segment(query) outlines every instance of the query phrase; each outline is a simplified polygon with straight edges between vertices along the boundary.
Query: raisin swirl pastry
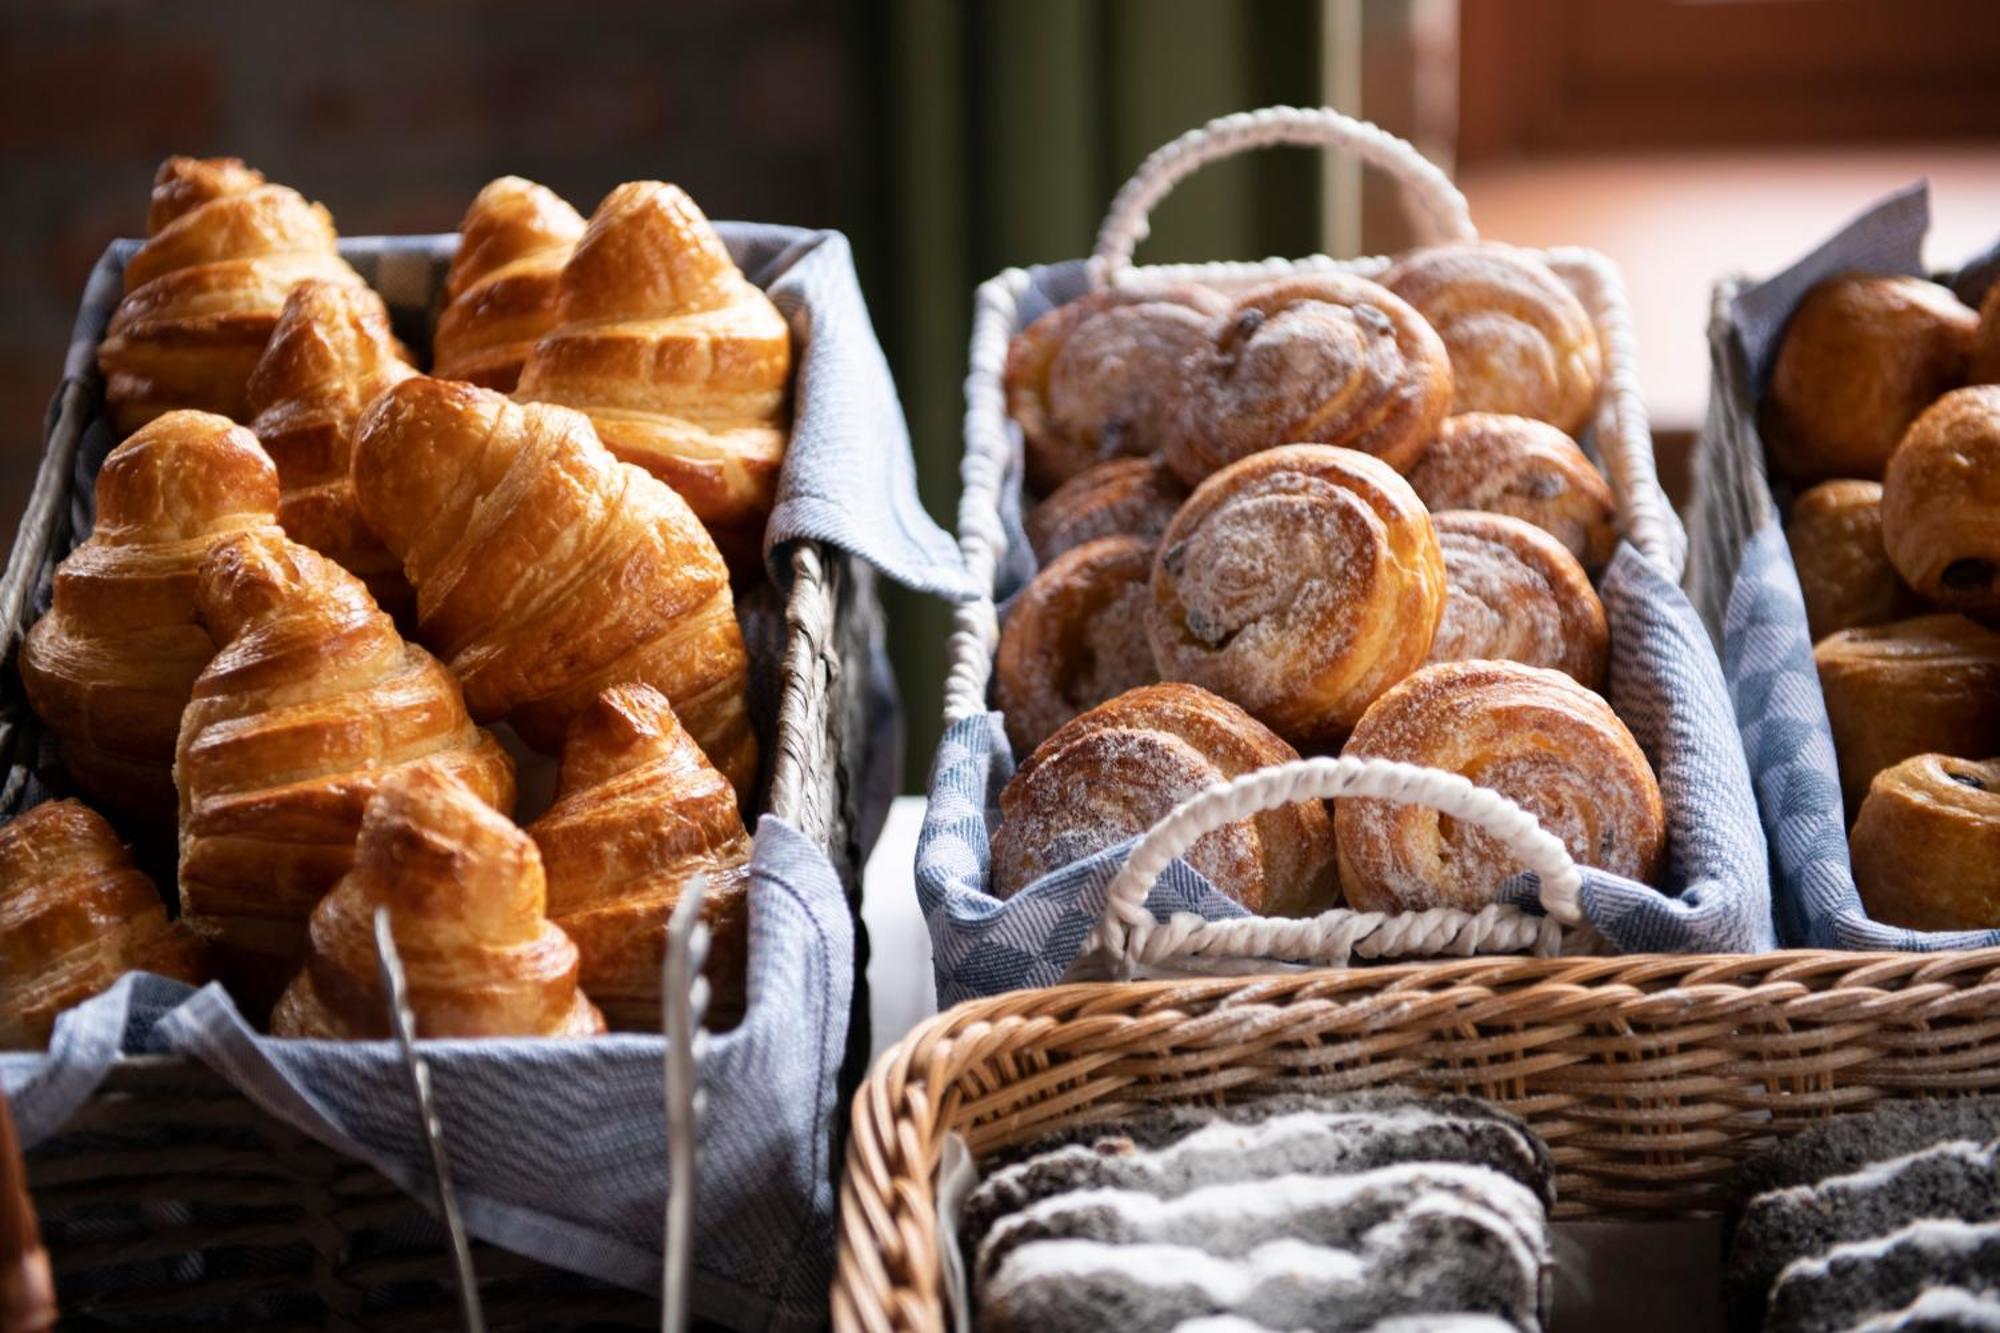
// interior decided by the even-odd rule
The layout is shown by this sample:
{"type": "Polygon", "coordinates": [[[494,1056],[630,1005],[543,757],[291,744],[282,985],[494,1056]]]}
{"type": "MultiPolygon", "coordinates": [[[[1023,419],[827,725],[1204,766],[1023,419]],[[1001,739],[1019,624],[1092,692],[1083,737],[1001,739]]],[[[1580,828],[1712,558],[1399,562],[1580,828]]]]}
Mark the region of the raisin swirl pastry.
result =
{"type": "Polygon", "coordinates": [[[1604,476],[1570,437],[1551,425],[1519,416],[1473,412],[1447,418],[1406,476],[1429,510],[1470,509],[1504,514],[1539,526],[1562,542],[1594,577],[1610,561],[1618,540],[1615,502],[1604,476]]]}
{"type": "Polygon", "coordinates": [[[1436,329],[1449,354],[1454,388],[1453,411],[1515,414],[1545,422],[1573,435],[1587,427],[1597,402],[1602,376],[1602,356],[1597,332],[1580,300],[1537,255],[1515,247],[1489,241],[1425,247],[1404,257],[1382,277],[1381,284],[1405,300],[1436,329]]]}
{"type": "Polygon", "coordinates": [[[1026,754],[1069,719],[1132,688],[1156,682],[1158,675],[1145,635],[1145,617],[1155,545],[1142,537],[1113,536],[1095,540],[1064,553],[1037,575],[1014,605],[1002,630],[995,665],[995,691],[1016,754],[1026,754]]]}
{"type": "MultiPolygon", "coordinates": [[[[1165,684],[1135,689],[1070,721],[1042,744],[1016,772],[1000,795],[1002,822],[993,839],[994,892],[1005,899],[1050,872],[1145,831],[1182,801],[1216,782],[1298,757],[1296,751],[1238,707],[1193,685],[1165,684]]],[[[1184,859],[1223,892],[1256,914],[1308,916],[1332,906],[1335,896],[1333,824],[1322,802],[1306,801],[1237,821],[1200,838],[1184,859]]]]}
{"type": "Polygon", "coordinates": [[[1841,630],[1882,624],[1921,612],[1922,603],[1900,578],[1885,549],[1882,522],[1883,485],[1873,481],[1835,480],[1812,487],[1794,502],[1786,533],[1805,602],[1810,633],[1815,641],[1841,630]]]}
{"type": "Polygon", "coordinates": [[[1907,759],[1875,775],[1849,839],[1855,877],[1870,916],[1877,921],[1922,930],[1968,930],[2000,927],[2000,758],[1979,762],[1927,753],[1907,759]]]}
{"type": "Polygon", "coordinates": [[[1915,420],[1890,461],[1882,490],[1882,534],[1888,557],[1911,587],[1939,607],[1982,616],[2000,612],[2000,386],[1979,386],[1948,393],[1915,420]]]}
{"type": "MultiPolygon", "coordinates": [[[[1513,799],[1560,839],[1578,863],[1645,883],[1657,873],[1665,838],[1664,814],[1657,779],[1634,737],[1603,699],[1559,672],[1508,662],[1449,662],[1426,667],[1383,696],[1362,720],[1342,754],[1396,760],[1450,771],[1513,799]]],[[[1494,837],[1425,807],[1350,798],[1336,803],[1342,884],[1351,905],[1362,910],[1409,911],[1445,906],[1473,912],[1493,902],[1498,889],[1522,868],[1494,837]]]]}
{"type": "Polygon", "coordinates": [[[1608,660],[1608,627],[1604,609],[1581,565],[1558,541],[1536,527],[1506,516],[1468,511],[1447,511],[1432,516],[1443,556],[1448,590],[1444,615],[1432,644],[1428,661],[1505,660],[1562,671],[1590,689],[1601,688],[1608,660]]]}
{"type": "Polygon", "coordinates": [[[1028,482],[1043,494],[1107,458],[1147,455],[1160,445],[1183,359],[1208,345],[1212,323],[1229,307],[1226,299],[1208,288],[1185,284],[1148,289],[1115,288],[1093,292],[1037,319],[1011,342],[1003,376],[1008,410],[1023,432],[1028,482]]]}
{"type": "Polygon", "coordinates": [[[1251,290],[1215,325],[1211,345],[1184,364],[1191,381],[1164,444],[1170,465],[1191,485],[1228,464],[1283,443],[1312,442],[1343,446],[1379,457],[1398,471],[1406,471],[1447,414],[1452,398],[1452,372],[1445,346],[1424,319],[1399,297],[1373,282],[1346,273],[1286,278],[1251,290]]]}
{"type": "Polygon", "coordinates": [[[1026,515],[1025,530],[1040,565],[1048,565],[1067,550],[1098,538],[1119,535],[1159,537],[1189,493],[1161,456],[1155,455],[1145,458],[1119,458],[1095,465],[1064,483],[1026,515]]]}
{"type": "Polygon", "coordinates": [[[1346,449],[1306,443],[1270,449],[1225,468],[1200,486],[1168,527],[1156,559],[1146,628],[1163,679],[1195,682],[1237,703],[1297,746],[1328,746],[1345,737],[1371,702],[1425,660],[1445,607],[1444,564],[1429,514],[1405,481],[1381,460],[1346,449]]]}

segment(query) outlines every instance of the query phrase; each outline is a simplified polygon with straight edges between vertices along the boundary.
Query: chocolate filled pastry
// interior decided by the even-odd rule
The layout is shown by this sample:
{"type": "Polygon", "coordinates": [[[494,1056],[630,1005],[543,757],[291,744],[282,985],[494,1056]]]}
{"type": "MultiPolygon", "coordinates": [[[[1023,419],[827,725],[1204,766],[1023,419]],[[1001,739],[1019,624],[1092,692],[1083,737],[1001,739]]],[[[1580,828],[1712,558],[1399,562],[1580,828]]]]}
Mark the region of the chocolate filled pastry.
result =
{"type": "Polygon", "coordinates": [[[1199,487],[1167,528],[1153,572],[1147,632],[1163,679],[1191,681],[1234,701],[1298,746],[1319,747],[1339,742],[1378,696],[1424,661],[1447,600],[1444,565],[1430,517],[1409,485],[1379,458],[1318,444],[1268,449],[1222,470],[1199,487]]]}
{"type": "Polygon", "coordinates": [[[1559,670],[1594,690],[1602,686],[1608,658],[1608,627],[1604,608],[1581,565],[1559,542],[1538,528],[1507,516],[1469,511],[1446,511],[1432,516],[1443,555],[1448,589],[1445,611],[1432,644],[1428,661],[1506,660],[1559,670]]]}
{"type": "MultiPolygon", "coordinates": [[[[1147,830],[1181,801],[1220,781],[1299,757],[1289,745],[1238,707],[1204,690],[1180,683],[1134,689],[1073,719],[1054,733],[1023,763],[1000,794],[1002,824],[993,837],[994,893],[1008,898],[1044,875],[1147,830]]],[[[1335,902],[1333,826],[1323,802],[1305,801],[1237,821],[1200,838],[1184,859],[1224,893],[1259,915],[1305,916],[1325,910],[1335,902]]]]}
{"type": "MultiPolygon", "coordinates": [[[[1602,698],[1559,672],[1507,662],[1449,662],[1426,667],[1382,697],[1357,727],[1342,755],[1383,758],[1450,771],[1511,798],[1562,841],[1576,862],[1643,883],[1654,879],[1666,840],[1661,794],[1649,763],[1629,730],[1602,698]]],[[[1427,807],[1351,798],[1336,803],[1342,884],[1351,905],[1362,910],[1393,912],[1445,907],[1473,912],[1492,903],[1500,887],[1523,868],[1494,837],[1427,807]]]]}
{"type": "Polygon", "coordinates": [[[1026,534],[1039,564],[1046,566],[1067,550],[1097,538],[1121,535],[1159,537],[1189,493],[1160,455],[1143,458],[1118,458],[1096,465],[1065,482],[1029,512],[1025,521],[1026,534]]]}
{"type": "Polygon", "coordinates": [[[1187,388],[1164,445],[1169,462],[1190,486],[1230,463],[1275,446],[1303,441],[1342,446],[1379,457],[1399,472],[1407,470],[1449,411],[1453,395],[1450,359],[1435,330],[1403,300],[1376,283],[1345,273],[1285,278],[1250,290],[1215,324],[1210,346],[1186,361],[1187,388]]]}
{"type": "Polygon", "coordinates": [[[1849,838],[1854,874],[1870,916],[1879,922],[1921,930],[1966,930],[2000,928],[2000,760],[1975,761],[1927,753],[1907,759],[1875,775],[1849,838]]]}
{"type": "Polygon", "coordinates": [[[1815,641],[1842,630],[1883,624],[1922,612],[1924,604],[1901,579],[1884,546],[1882,513],[1883,485],[1873,481],[1839,480],[1821,483],[1802,494],[1793,506],[1786,533],[1805,603],[1810,634],[1815,641]]]}
{"type": "Polygon", "coordinates": [[[1805,295],[1786,326],[1759,421],[1776,471],[1800,483],[1843,477],[1879,480],[1909,424],[1940,395],[1964,383],[1978,317],[1942,286],[1914,277],[1850,273],[1824,280],[1805,295]]]}
{"type": "Polygon", "coordinates": [[[507,392],[516,387],[523,364],[536,341],[555,327],[561,274],[586,226],[573,207],[544,186],[513,175],[491,180],[473,201],[460,225],[460,240],[445,282],[446,304],[439,316],[433,341],[434,375],[507,392]]]}
{"type": "Polygon", "coordinates": [[[1547,422],[1574,436],[1590,424],[1602,380],[1602,357],[1597,332],[1580,300],[1543,260],[1529,251],[1491,241],[1431,246],[1405,255],[1381,279],[1382,284],[1406,301],[1436,329],[1449,353],[1454,389],[1453,412],[1504,412],[1547,422]]]}
{"type": "Polygon", "coordinates": [[[1091,541],[1061,555],[1038,574],[1013,607],[1002,630],[995,665],[995,692],[1015,754],[1025,755],[1069,719],[1128,690],[1159,680],[1144,628],[1155,545],[1143,537],[1112,536],[1091,541]]]}
{"type": "Polygon", "coordinates": [[[1946,395],[1915,420],[1891,459],[1883,487],[1882,531],[1889,558],[1910,586],[1939,607],[1985,616],[2000,613],[2000,385],[1964,388],[1946,395]]]}
{"type": "Polygon", "coordinates": [[[1815,645],[1814,656],[1832,730],[1847,810],[1857,811],[1876,774],[1913,755],[1932,753],[1978,758],[2000,754],[2000,634],[1958,614],[1938,613],[1833,634],[1815,645]]]}
{"type": "Polygon", "coordinates": [[[1003,380],[1009,412],[1023,431],[1028,484],[1044,495],[1097,463],[1121,456],[1144,456],[1159,448],[1182,382],[1182,360],[1210,345],[1214,320],[1229,308],[1229,302],[1213,290],[1190,284],[1142,289],[1117,288],[1094,292],[1043,315],[1010,342],[1003,380]]]}
{"type": "Polygon", "coordinates": [[[1486,413],[1468,413],[1447,418],[1406,476],[1429,510],[1470,509],[1504,514],[1533,524],[1552,534],[1595,576],[1612,558],[1618,539],[1614,498],[1603,475],[1571,438],[1551,425],[1524,417],[1486,413]]]}

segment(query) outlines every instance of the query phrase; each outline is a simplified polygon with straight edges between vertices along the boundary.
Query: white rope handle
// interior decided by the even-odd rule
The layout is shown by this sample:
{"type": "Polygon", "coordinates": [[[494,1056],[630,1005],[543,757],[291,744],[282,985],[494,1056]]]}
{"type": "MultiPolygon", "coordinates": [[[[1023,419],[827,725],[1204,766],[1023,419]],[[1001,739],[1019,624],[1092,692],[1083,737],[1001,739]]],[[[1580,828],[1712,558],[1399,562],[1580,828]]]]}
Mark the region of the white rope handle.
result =
{"type": "Polygon", "coordinates": [[[1096,942],[1104,953],[1125,963],[1155,964],[1170,954],[1201,952],[1283,958],[1343,957],[1357,949],[1366,956],[1545,948],[1558,926],[1580,924],[1581,873],[1559,838],[1541,828],[1534,816],[1507,797],[1452,773],[1378,758],[1309,758],[1275,765],[1208,788],[1183,801],[1143,835],[1110,887],[1096,942]],[[1511,907],[1495,905],[1470,913],[1448,909],[1392,914],[1333,911],[1315,919],[1205,921],[1189,913],[1159,924],[1147,909],[1144,900],[1167,866],[1206,834],[1238,820],[1302,800],[1358,797],[1427,806],[1492,834],[1539,882],[1540,901],[1550,920],[1541,923],[1511,907]]]}
{"type": "Polygon", "coordinates": [[[1186,133],[1152,153],[1116,195],[1100,229],[1090,265],[1093,286],[1109,286],[1130,264],[1137,245],[1149,235],[1151,211],[1183,180],[1207,164],[1253,150],[1282,145],[1339,149],[1388,172],[1399,181],[1434,240],[1465,240],[1477,236],[1464,197],[1443,172],[1412,145],[1372,124],[1327,108],[1298,108],[1281,106],[1223,116],[1186,133]]]}

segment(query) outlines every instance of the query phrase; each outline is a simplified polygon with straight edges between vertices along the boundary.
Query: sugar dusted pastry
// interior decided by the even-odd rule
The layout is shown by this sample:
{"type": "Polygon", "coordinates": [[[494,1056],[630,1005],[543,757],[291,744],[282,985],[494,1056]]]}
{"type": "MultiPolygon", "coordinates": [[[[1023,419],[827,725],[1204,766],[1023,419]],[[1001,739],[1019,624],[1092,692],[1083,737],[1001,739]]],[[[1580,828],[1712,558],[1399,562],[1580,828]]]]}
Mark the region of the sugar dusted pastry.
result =
{"type": "Polygon", "coordinates": [[[1618,540],[1614,499],[1603,475],[1570,437],[1548,424],[1523,417],[1475,412],[1448,417],[1407,474],[1410,485],[1430,510],[1471,509],[1502,514],[1534,524],[1560,540],[1594,577],[1611,560],[1618,540]]]}
{"type": "Polygon", "coordinates": [[[515,389],[523,365],[536,341],[555,326],[561,273],[585,229],[584,219],[565,201],[548,188],[516,176],[503,176],[488,183],[476,196],[460,225],[460,240],[444,285],[446,304],[438,319],[433,345],[435,375],[505,392],[515,389]]]}
{"type": "Polygon", "coordinates": [[[1040,564],[1047,565],[1065,552],[1088,541],[1111,536],[1159,537],[1189,493],[1161,456],[1155,455],[1144,458],[1117,458],[1095,465],[1065,482],[1030,510],[1025,520],[1026,534],[1040,564]]]}
{"type": "Polygon", "coordinates": [[[1874,775],[1850,837],[1854,876],[1872,920],[1919,930],[1971,930],[2000,928],[2000,759],[1974,761],[1927,753],[1907,759],[1874,775]]]}
{"type": "Polygon", "coordinates": [[[1978,1290],[2000,1272],[2000,1222],[1969,1223],[1951,1217],[1918,1220],[1887,1235],[1838,1245],[1818,1256],[1800,1259],[1785,1268],[1773,1286],[1763,1327],[1770,1333],[1806,1333],[1813,1330],[1844,1330],[1907,1307],[1927,1290],[1944,1286],[1978,1290]]]}
{"type": "Polygon", "coordinates": [[[1530,524],[1502,515],[1459,510],[1432,514],[1445,565],[1448,590],[1444,616],[1433,640],[1428,661],[1505,660],[1560,670],[1591,689],[1601,689],[1608,661],[1609,637],[1605,611],[1581,565],[1556,539],[1530,524]]]}
{"type": "Polygon", "coordinates": [[[1912,424],[1890,460],[1883,488],[1881,530],[1888,556],[1908,584],[1937,607],[1980,616],[2000,615],[2000,384],[1956,390],[1932,405],[1912,424]]]}
{"type": "Polygon", "coordinates": [[[1882,526],[1882,484],[1870,481],[1839,480],[1820,483],[1797,497],[1785,531],[1806,606],[1809,631],[1815,641],[1841,630],[1879,625],[1920,613],[1923,604],[1899,576],[1884,546],[1882,526]]]}
{"type": "Polygon", "coordinates": [[[1159,677],[1146,636],[1145,617],[1155,548],[1151,541],[1137,536],[1110,536],[1071,549],[1042,569],[1014,603],[1002,628],[995,661],[994,689],[1016,755],[1026,755],[1070,718],[1134,688],[1156,682],[1159,677]]]}

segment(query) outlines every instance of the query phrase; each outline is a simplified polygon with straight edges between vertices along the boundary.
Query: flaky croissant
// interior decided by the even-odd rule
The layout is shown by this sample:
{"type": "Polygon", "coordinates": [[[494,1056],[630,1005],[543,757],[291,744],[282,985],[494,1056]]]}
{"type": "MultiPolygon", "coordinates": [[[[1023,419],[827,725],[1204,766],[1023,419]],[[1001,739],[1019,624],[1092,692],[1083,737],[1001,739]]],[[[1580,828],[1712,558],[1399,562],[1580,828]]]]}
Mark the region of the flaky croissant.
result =
{"type": "Polygon", "coordinates": [[[219,543],[202,567],[197,605],[219,651],[196,683],[180,729],[175,773],[180,795],[180,892],[184,920],[215,947],[217,967],[246,1011],[269,1003],[296,966],[308,914],[351,864],[365,804],[388,773],[417,763],[456,775],[497,810],[511,810],[514,793],[512,762],[491,736],[471,723],[454,677],[424,650],[404,641],[358,580],[313,550],[274,534],[240,535],[219,543]]]}
{"type": "Polygon", "coordinates": [[[676,719],[666,697],[647,685],[624,685],[603,691],[576,717],[565,743],[556,803],[527,829],[539,847],[547,874],[549,915],[576,943],[581,959],[581,983],[615,1028],[658,1032],[660,1024],[660,982],[668,920],[691,878],[704,878],[703,914],[712,932],[707,972],[713,992],[709,1018],[718,1026],[742,1014],[748,941],[748,862],[752,848],[729,783],[709,762],[676,719]]]}
{"type": "Polygon", "coordinates": [[[386,905],[417,1032],[420,1037],[587,1036],[603,1032],[604,1019],[578,986],[578,953],[570,938],[545,916],[544,874],[534,841],[463,783],[433,766],[404,767],[383,780],[368,801],[351,868],[312,913],[307,961],[277,1005],[270,1025],[276,1036],[347,1039],[382,1038],[391,1034],[379,976],[374,914],[386,905]]]}
{"type": "Polygon", "coordinates": [[[434,373],[440,378],[461,380],[508,393],[515,388],[529,351],[555,324],[560,275],[585,227],[584,220],[567,202],[545,187],[513,175],[493,180],[479,192],[460,225],[460,243],[446,278],[446,305],[440,314],[433,341],[434,373]]]}
{"type": "Polygon", "coordinates": [[[218,541],[244,530],[277,534],[278,473],[250,432],[214,414],[178,410],[160,417],[112,450],[95,481],[97,517],[92,537],[71,552],[54,573],[52,609],[28,632],[17,660],[31,706],[61,741],[64,767],[79,790],[100,805],[170,832],[176,808],[171,766],[181,717],[196,678],[215,650],[195,614],[197,576],[203,559],[218,541]]]}
{"type": "Polygon", "coordinates": [[[293,285],[307,277],[358,283],[362,280],[337,254],[335,229],[327,210],[286,187],[271,184],[237,159],[169,157],[156,174],[148,225],[149,240],[126,264],[124,298],[111,320],[97,357],[107,381],[105,402],[121,435],[174,408],[195,408],[247,421],[246,385],[293,285]]]}
{"type": "Polygon", "coordinates": [[[397,560],[362,524],[349,473],[352,428],[362,409],[390,387],[415,373],[390,328],[387,309],[374,291],[357,284],[307,280],[294,288],[247,389],[254,433],[278,469],[282,493],[278,518],[290,537],[330,557],[363,580],[378,603],[395,615],[407,611],[414,599],[397,560]]]}
{"type": "Polygon", "coordinates": [[[756,747],[745,700],[747,661],[723,562],[700,523],[670,487],[610,456],[582,413],[541,403],[522,404],[470,385],[419,377],[395,387],[365,414],[355,436],[354,479],[364,519],[399,557],[418,592],[419,634],[457,673],[475,719],[509,719],[531,745],[553,752],[572,718],[608,685],[641,681],[659,687],[706,754],[746,797],[756,766],[756,747]]]}
{"type": "Polygon", "coordinates": [[[604,444],[622,460],[645,468],[678,491],[737,567],[755,566],[788,441],[787,396],[792,354],[789,327],[766,295],[743,276],[701,211],[680,188],[653,180],[622,184],[602,201],[562,274],[556,329],[535,345],[521,373],[518,397],[586,411],[604,444]]]}
{"type": "Polygon", "coordinates": [[[144,970],[196,983],[203,978],[198,941],[182,927],[168,922],[158,893],[105,820],[80,802],[62,799],[31,807],[0,829],[0,1049],[44,1046],[59,1013],[104,990],[127,971],[144,970]]]}

